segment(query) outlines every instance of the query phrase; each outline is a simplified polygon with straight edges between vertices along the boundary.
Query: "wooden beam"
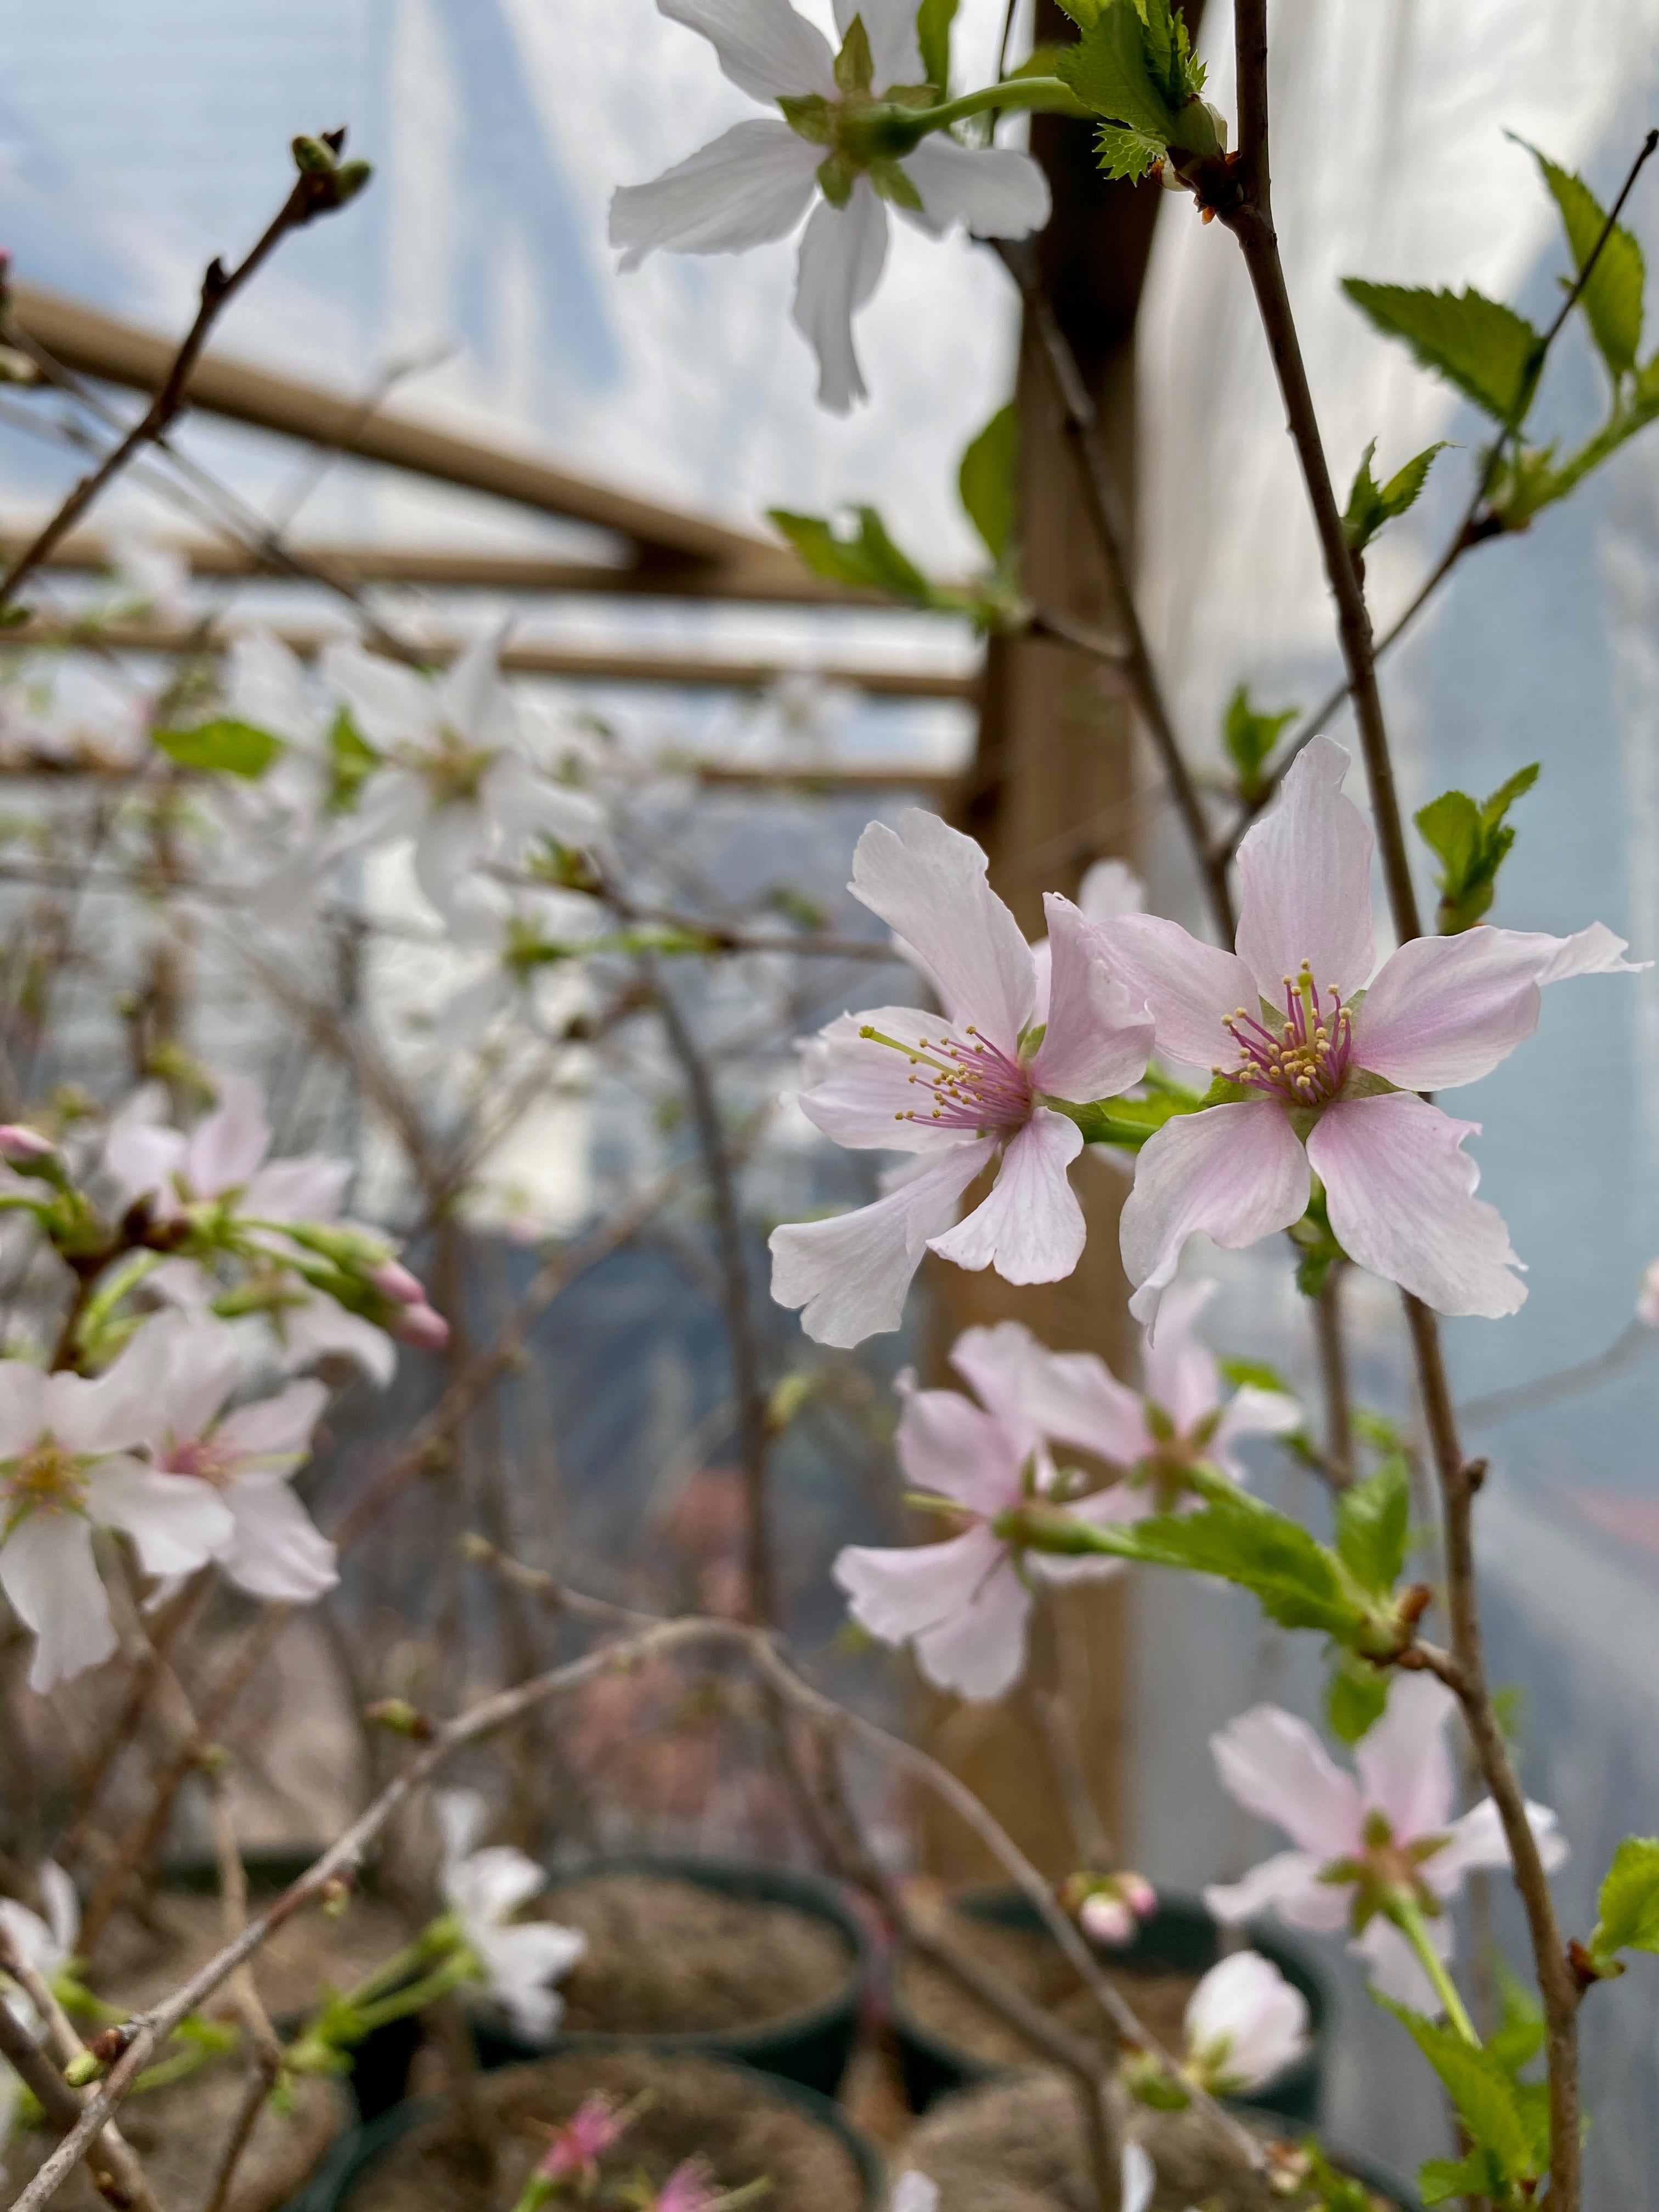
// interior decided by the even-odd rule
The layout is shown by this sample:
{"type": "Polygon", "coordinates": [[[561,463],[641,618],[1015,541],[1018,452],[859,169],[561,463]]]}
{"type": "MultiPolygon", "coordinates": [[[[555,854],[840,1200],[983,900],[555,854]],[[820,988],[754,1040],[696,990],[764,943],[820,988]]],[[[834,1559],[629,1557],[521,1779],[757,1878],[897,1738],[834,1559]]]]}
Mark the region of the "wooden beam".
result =
{"type": "MultiPolygon", "coordinates": [[[[556,594],[895,610],[895,602],[872,591],[856,589],[815,576],[786,551],[763,562],[746,556],[742,561],[695,563],[580,562],[535,551],[489,551],[437,545],[415,546],[302,540],[288,544],[295,559],[323,579],[351,586],[386,584],[556,594]]],[[[303,580],[262,556],[257,549],[202,535],[160,542],[187,562],[193,574],[210,580],[266,575],[288,583],[303,580]]],[[[43,567],[70,573],[101,573],[111,568],[119,549],[97,532],[78,530],[52,550],[43,567]]],[[[16,525],[0,533],[0,556],[10,560],[33,535],[16,525]]]]}
{"type": "MultiPolygon", "coordinates": [[[[794,556],[766,540],[574,475],[531,453],[488,443],[300,379],[266,370],[210,350],[202,357],[188,385],[192,406],[331,451],[393,465],[546,513],[613,530],[658,560],[793,568],[794,556]]],[[[175,340],[43,288],[19,282],[11,286],[11,311],[19,327],[63,366],[87,376],[151,394],[161,388],[177,351],[175,340]]]]}
{"type": "MultiPolygon", "coordinates": [[[[979,672],[838,665],[806,668],[801,662],[677,654],[621,643],[596,649],[520,641],[507,642],[499,657],[503,672],[603,684],[744,691],[764,690],[787,676],[811,673],[880,698],[978,701],[979,672]]],[[[2,634],[4,646],[97,648],[173,657],[222,654],[237,633],[216,623],[178,625],[143,620],[84,625],[35,620],[2,634]]],[[[277,623],[264,626],[302,659],[312,659],[345,635],[337,628],[277,623]]],[[[428,635],[412,641],[434,665],[447,665],[473,641],[452,635],[428,635]]]]}

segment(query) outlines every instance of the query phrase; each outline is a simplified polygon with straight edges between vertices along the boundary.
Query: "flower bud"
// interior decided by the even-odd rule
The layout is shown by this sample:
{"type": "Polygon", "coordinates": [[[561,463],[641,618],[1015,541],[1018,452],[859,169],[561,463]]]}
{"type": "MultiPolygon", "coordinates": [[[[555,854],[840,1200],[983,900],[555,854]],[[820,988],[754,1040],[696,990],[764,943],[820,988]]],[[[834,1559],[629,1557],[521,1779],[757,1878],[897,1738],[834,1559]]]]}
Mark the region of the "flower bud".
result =
{"type": "Polygon", "coordinates": [[[1133,1910],[1125,1901],[1104,1891],[1097,1893],[1085,1899],[1078,1914],[1079,1927],[1091,1941],[1109,1948],[1121,1948],[1132,1941],[1138,1923],[1133,1910]]]}
{"type": "Polygon", "coordinates": [[[400,1306],[416,1306],[426,1304],[426,1293],[423,1286],[411,1273],[394,1259],[389,1259],[368,1270],[366,1279],[385,1297],[400,1306]]]}
{"type": "Polygon", "coordinates": [[[0,1124],[0,1158],[13,1168],[25,1168],[52,1155],[55,1149],[51,1141],[38,1132],[22,1124],[0,1124]]]}
{"type": "Polygon", "coordinates": [[[429,1305],[423,1303],[403,1306],[390,1324],[390,1333],[402,1341],[434,1352],[442,1351],[449,1343],[450,1329],[448,1322],[429,1305]]]}

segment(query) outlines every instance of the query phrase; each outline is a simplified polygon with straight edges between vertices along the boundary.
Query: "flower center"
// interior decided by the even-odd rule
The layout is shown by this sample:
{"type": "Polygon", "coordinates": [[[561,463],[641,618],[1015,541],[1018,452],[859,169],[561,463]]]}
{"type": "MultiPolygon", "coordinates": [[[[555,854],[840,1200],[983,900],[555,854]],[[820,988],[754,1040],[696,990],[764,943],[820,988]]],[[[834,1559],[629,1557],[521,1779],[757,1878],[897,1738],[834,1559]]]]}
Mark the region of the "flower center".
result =
{"type": "Polygon", "coordinates": [[[5,1499],[5,1523],[11,1526],[32,1513],[79,1512],[85,1506],[86,1486],[82,1462],[48,1433],[39,1437],[31,1450],[8,1466],[0,1466],[0,1495],[5,1499]]]}
{"type": "Polygon", "coordinates": [[[1376,1912],[1387,1912],[1395,1899],[1407,1899],[1428,1917],[1436,1917],[1444,1910],[1441,1900],[1421,1872],[1424,1863],[1443,1850],[1451,1838],[1444,1833],[1427,1834],[1407,1841],[1397,1838],[1386,1814],[1374,1808],[1364,1815],[1362,1850],[1352,1856],[1337,1859],[1321,1870],[1320,1879],[1327,1883],[1356,1886],[1351,1921],[1357,1933],[1376,1912]]]}
{"type": "Polygon", "coordinates": [[[155,1462],[162,1471],[202,1480],[221,1489],[228,1484],[235,1468],[238,1455],[221,1439],[210,1434],[181,1439],[171,1436],[164,1450],[155,1462]]]}
{"type": "Polygon", "coordinates": [[[1285,1013],[1268,1023],[1240,1008],[1224,1024],[1241,1050],[1241,1062],[1230,1074],[1242,1085],[1292,1107],[1317,1108],[1328,1103],[1340,1088],[1353,1052],[1352,1013],[1334,989],[1323,1001],[1309,963],[1304,961],[1297,977],[1285,977],[1285,1013]]]}
{"type": "Polygon", "coordinates": [[[495,757],[492,750],[471,745],[453,730],[447,726],[441,732],[436,744],[415,755],[411,763],[427,783],[434,806],[476,803],[484,775],[495,757]]]}
{"type": "Polygon", "coordinates": [[[896,1112],[894,1119],[978,1133],[1022,1128],[1030,1117],[1035,1095],[1027,1072],[1019,1061],[981,1037],[971,1024],[959,1040],[947,1030],[939,1040],[921,1039],[916,1046],[908,1045],[866,1025],[859,1034],[906,1055],[913,1067],[908,1083],[923,1090],[924,1098],[917,1106],[896,1112]]]}

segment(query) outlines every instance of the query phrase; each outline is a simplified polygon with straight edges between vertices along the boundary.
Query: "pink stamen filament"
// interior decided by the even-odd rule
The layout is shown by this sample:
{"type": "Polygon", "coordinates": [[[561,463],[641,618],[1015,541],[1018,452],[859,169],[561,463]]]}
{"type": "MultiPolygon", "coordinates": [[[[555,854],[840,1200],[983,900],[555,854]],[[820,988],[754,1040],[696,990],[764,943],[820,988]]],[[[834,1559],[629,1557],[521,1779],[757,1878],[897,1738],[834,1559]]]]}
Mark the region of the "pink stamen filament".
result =
{"type": "Polygon", "coordinates": [[[1034,1096],[1029,1076],[1020,1062],[981,1036],[971,1024],[964,1033],[971,1045],[946,1035],[936,1041],[923,1037],[913,1047],[866,1025],[860,1036],[903,1054],[915,1069],[932,1073],[913,1073],[908,1081],[931,1093],[933,1103],[928,1108],[897,1111],[894,1118],[972,1132],[1022,1127],[1030,1116],[1034,1096]]]}
{"type": "Polygon", "coordinates": [[[1272,1028],[1241,1007],[1224,1024],[1242,1051],[1242,1061],[1231,1073],[1234,1081],[1292,1106],[1311,1108],[1326,1105],[1339,1091],[1352,1054],[1352,1013],[1333,989],[1328,1012],[1322,1003],[1309,963],[1304,963],[1296,978],[1285,977],[1285,1010],[1282,1027],[1272,1028]]]}

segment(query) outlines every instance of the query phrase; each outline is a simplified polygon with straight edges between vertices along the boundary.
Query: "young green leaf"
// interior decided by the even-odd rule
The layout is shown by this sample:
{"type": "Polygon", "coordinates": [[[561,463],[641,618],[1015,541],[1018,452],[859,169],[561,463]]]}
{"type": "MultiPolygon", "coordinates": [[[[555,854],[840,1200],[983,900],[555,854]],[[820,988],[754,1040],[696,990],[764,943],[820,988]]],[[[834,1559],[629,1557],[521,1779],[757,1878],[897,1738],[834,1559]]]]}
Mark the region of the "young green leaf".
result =
{"type": "Polygon", "coordinates": [[[1012,544],[1018,518],[1018,477],[1020,447],[1020,428],[1017,407],[1011,402],[994,415],[964,450],[959,469],[958,487],[962,504],[994,562],[1000,564],[1012,544]]]}
{"type": "Polygon", "coordinates": [[[380,755],[362,736],[349,708],[342,705],[337,712],[328,735],[329,767],[328,812],[347,812],[355,808],[360,791],[380,763],[380,755]]]}
{"type": "Polygon", "coordinates": [[[1487,2048],[1511,2074],[1516,2074],[1537,2056],[1544,2043],[1545,2024],[1541,2007],[1532,1991],[1498,1955],[1494,1961],[1499,1996],[1500,2025],[1487,2042],[1487,2048]]]}
{"type": "Polygon", "coordinates": [[[873,588],[873,581],[864,562],[858,542],[838,536],[827,519],[775,508],[768,510],[769,518],[793,546],[804,562],[815,574],[857,588],[873,588]]]}
{"type": "Polygon", "coordinates": [[[1222,744],[1236,770],[1239,795],[1249,803],[1261,796],[1265,787],[1261,771],[1285,728],[1295,720],[1299,710],[1295,708],[1266,713],[1252,705],[1247,685],[1241,684],[1232,695],[1224,714],[1222,729],[1222,744]]]}
{"type": "Polygon", "coordinates": [[[1336,1509],[1337,1551],[1346,1565],[1363,1588],[1383,1593],[1391,1591],[1404,1565],[1409,1532],[1411,1500],[1408,1469],[1403,1457],[1391,1457],[1370,1478],[1352,1484],[1340,1494],[1336,1509]]]}
{"type": "Polygon", "coordinates": [[[1223,1376],[1236,1388],[1251,1387],[1288,1396],[1292,1395],[1289,1385],[1278,1369],[1267,1363],[1224,1356],[1217,1362],[1223,1376]]]}
{"type": "Polygon", "coordinates": [[[1401,2021],[1443,2082],[1476,2151],[1492,2162],[1479,2194],[1503,2197],[1510,2184],[1535,2181],[1548,2162],[1547,2106],[1528,2085],[1516,2082],[1493,2051],[1466,2042],[1455,2028],[1434,2021],[1374,1991],[1377,2002],[1401,2021]]]}
{"type": "Polygon", "coordinates": [[[1063,49],[1057,60],[1058,74],[1091,111],[1131,133],[1152,149],[1148,161],[1161,154],[1177,128],[1176,115],[1184,94],[1172,100],[1164,72],[1154,73],[1154,61],[1164,58],[1163,26],[1168,23],[1168,11],[1160,0],[1146,0],[1149,13],[1161,9],[1160,36],[1156,40],[1136,0],[1104,0],[1093,21],[1083,26],[1083,35],[1075,45],[1063,49]]]}
{"type": "Polygon", "coordinates": [[[1433,459],[1448,441],[1437,441],[1412,459],[1382,486],[1376,483],[1370,465],[1377,441],[1373,439],[1365,449],[1354,479],[1343,521],[1344,536],[1351,551],[1362,552],[1388,520],[1397,518],[1413,504],[1422,490],[1433,459]]]}
{"type": "Polygon", "coordinates": [[[933,588],[921,571],[897,547],[890,536],[878,510],[864,505],[855,509],[860,523],[859,547],[866,571],[876,587],[896,598],[923,607],[933,603],[933,588]]]}
{"type": "Polygon", "coordinates": [[[153,732],[153,742],[179,766],[191,769],[230,773],[251,781],[262,777],[283,747],[280,740],[270,733],[234,718],[222,717],[191,727],[159,730],[153,732]]]}
{"type": "Polygon", "coordinates": [[[1406,342],[1423,366],[1446,379],[1502,425],[1519,424],[1529,405],[1542,348],[1541,336],[1519,313],[1468,288],[1461,294],[1376,283],[1351,276],[1342,280],[1342,289],[1379,331],[1406,342]]]}
{"type": "Polygon", "coordinates": [[[916,15],[916,29],[926,81],[942,94],[948,93],[950,81],[951,28],[959,0],[921,0],[916,15]]]}
{"type": "Polygon", "coordinates": [[[1331,1727],[1340,1741],[1350,1745],[1359,1742],[1382,1716],[1387,1706],[1391,1674],[1347,1651],[1340,1652],[1327,1682],[1326,1711],[1331,1727]]]}
{"type": "Polygon", "coordinates": [[[1597,256],[1580,299],[1595,341],[1615,383],[1634,370],[1643,329],[1644,267],[1641,248],[1631,232],[1616,224],[1595,252],[1607,226],[1607,213],[1579,175],[1564,169],[1516,133],[1505,134],[1532,155],[1559,211],[1577,275],[1581,275],[1593,252],[1597,256]]]}
{"type": "Polygon", "coordinates": [[[1422,2163],[1418,2176],[1419,2191],[1425,2206],[1433,2208],[1461,2198],[1480,2200],[1486,2197],[1492,2179],[1486,2155],[1473,2151],[1462,2160],[1432,2159],[1422,2163]]]}
{"type": "Polygon", "coordinates": [[[1493,903],[1498,872],[1514,842],[1516,831],[1504,820],[1510,806],[1535,784],[1540,766],[1534,763],[1523,768],[1480,804],[1460,791],[1445,792],[1419,811],[1414,818],[1419,832],[1440,860],[1438,925],[1442,934],[1461,933],[1481,920],[1493,903]]]}
{"type": "Polygon", "coordinates": [[[1620,1844],[1601,1888],[1598,1921],[1588,1948],[1595,1960],[1610,1960],[1621,1949],[1659,1952],[1659,1838],[1628,1838],[1620,1844]]]}

